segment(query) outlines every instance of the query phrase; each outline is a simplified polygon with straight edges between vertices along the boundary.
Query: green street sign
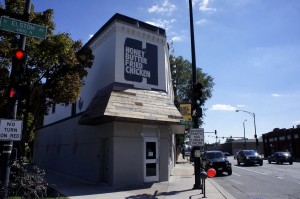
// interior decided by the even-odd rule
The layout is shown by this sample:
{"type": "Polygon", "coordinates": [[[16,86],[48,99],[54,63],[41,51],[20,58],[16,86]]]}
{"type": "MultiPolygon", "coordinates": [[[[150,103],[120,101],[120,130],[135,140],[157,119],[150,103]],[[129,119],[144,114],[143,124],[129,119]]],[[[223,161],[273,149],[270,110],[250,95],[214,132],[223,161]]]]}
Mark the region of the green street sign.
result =
{"type": "Polygon", "coordinates": [[[191,126],[193,124],[192,121],[182,120],[180,120],[180,124],[186,125],[190,125],[191,126]]]}
{"type": "Polygon", "coordinates": [[[31,36],[42,39],[45,39],[46,37],[47,29],[48,28],[43,26],[27,22],[26,22],[12,18],[2,16],[0,22],[0,29],[7,31],[16,33],[24,35],[31,36]]]}

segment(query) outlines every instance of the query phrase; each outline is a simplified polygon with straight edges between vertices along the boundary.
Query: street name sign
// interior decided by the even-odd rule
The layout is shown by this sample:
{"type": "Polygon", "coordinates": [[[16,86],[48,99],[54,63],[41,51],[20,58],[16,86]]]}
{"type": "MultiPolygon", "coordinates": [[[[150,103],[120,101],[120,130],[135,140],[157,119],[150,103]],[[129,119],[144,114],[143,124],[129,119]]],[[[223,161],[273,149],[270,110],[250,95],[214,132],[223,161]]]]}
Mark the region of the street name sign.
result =
{"type": "Polygon", "coordinates": [[[180,120],[180,124],[192,126],[193,122],[191,121],[184,120],[180,120]]]}
{"type": "Polygon", "coordinates": [[[46,39],[47,27],[19,20],[16,19],[3,16],[2,15],[0,22],[0,29],[7,31],[16,33],[24,35],[31,36],[42,39],[46,39]]]}
{"type": "Polygon", "coordinates": [[[22,130],[22,120],[14,120],[4,119],[0,119],[0,141],[19,141],[21,140],[22,130]]]}
{"type": "Polygon", "coordinates": [[[190,129],[189,136],[190,134],[190,145],[193,146],[204,146],[204,129],[202,128],[198,128],[200,129],[190,129]]]}

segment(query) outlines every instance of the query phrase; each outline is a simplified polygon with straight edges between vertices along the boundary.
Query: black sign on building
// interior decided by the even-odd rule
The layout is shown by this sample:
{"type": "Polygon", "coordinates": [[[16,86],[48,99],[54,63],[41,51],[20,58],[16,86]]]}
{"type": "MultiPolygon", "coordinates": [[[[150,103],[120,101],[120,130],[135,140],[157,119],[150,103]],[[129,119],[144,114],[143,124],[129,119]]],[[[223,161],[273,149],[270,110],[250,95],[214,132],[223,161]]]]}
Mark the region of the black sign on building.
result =
{"type": "Polygon", "coordinates": [[[136,82],[142,82],[145,77],[147,80],[147,84],[158,85],[158,55],[157,57],[158,51],[157,46],[146,42],[146,47],[144,50],[142,46],[142,41],[130,38],[126,38],[124,46],[124,76],[126,80],[136,82]]]}

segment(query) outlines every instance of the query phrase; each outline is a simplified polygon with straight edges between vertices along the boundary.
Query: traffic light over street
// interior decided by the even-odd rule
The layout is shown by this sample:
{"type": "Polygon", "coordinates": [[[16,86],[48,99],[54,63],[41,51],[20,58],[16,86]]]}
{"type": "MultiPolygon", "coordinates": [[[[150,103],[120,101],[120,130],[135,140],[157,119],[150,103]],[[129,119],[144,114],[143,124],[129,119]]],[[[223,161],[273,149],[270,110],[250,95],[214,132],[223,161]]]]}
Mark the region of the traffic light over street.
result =
{"type": "Polygon", "coordinates": [[[202,89],[203,87],[201,83],[199,81],[198,83],[193,85],[193,115],[197,116],[198,117],[202,117],[202,110],[201,106],[203,105],[202,94],[203,96],[202,89]]]}
{"type": "Polygon", "coordinates": [[[23,80],[24,82],[23,78],[25,66],[26,57],[25,53],[22,49],[18,48],[14,53],[13,55],[12,64],[11,83],[10,92],[10,98],[21,98],[22,94],[23,80]]]}

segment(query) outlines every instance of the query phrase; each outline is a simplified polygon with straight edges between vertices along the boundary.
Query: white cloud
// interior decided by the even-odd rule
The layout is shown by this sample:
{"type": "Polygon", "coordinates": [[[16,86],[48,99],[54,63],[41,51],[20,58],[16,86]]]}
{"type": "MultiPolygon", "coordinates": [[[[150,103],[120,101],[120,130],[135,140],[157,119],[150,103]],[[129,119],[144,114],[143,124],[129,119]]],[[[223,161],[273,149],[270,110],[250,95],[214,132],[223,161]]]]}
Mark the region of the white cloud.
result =
{"type": "Polygon", "coordinates": [[[155,5],[150,8],[148,10],[149,13],[154,13],[152,12],[156,13],[160,13],[165,12],[168,10],[165,8],[157,6],[159,5],[155,5]]]}
{"type": "Polygon", "coordinates": [[[211,110],[215,110],[230,111],[235,111],[236,109],[236,108],[230,105],[222,104],[216,104],[212,106],[211,110]]]}
{"type": "Polygon", "coordinates": [[[196,22],[197,25],[202,25],[208,22],[207,19],[201,19],[197,21],[196,22]]]}
{"type": "Polygon", "coordinates": [[[171,15],[176,9],[176,5],[169,2],[169,0],[164,0],[164,2],[160,5],[154,5],[148,9],[148,12],[151,13],[155,13],[171,15]]]}
{"type": "Polygon", "coordinates": [[[203,0],[201,4],[200,2],[200,5],[199,10],[203,12],[205,12],[212,13],[218,11],[216,10],[218,9],[209,7],[210,0],[203,0]]]}
{"type": "MultiPolygon", "coordinates": [[[[200,0],[192,0],[192,5],[193,7],[198,4],[200,0]]],[[[187,1],[188,1],[189,0],[187,0],[187,1]]]]}
{"type": "Polygon", "coordinates": [[[177,40],[179,42],[184,40],[184,37],[180,36],[174,36],[174,38],[173,36],[171,40],[176,42],[177,40]]]}
{"type": "Polygon", "coordinates": [[[172,23],[176,22],[176,19],[171,19],[170,22],[172,23]]]}
{"type": "Polygon", "coordinates": [[[175,19],[168,20],[162,19],[154,19],[151,21],[146,21],[146,23],[159,27],[163,28],[167,30],[172,27],[172,25],[170,25],[176,21],[175,19]]]}
{"type": "Polygon", "coordinates": [[[281,95],[276,93],[273,93],[272,96],[275,97],[281,97],[281,95]]]}
{"type": "Polygon", "coordinates": [[[237,105],[237,107],[241,108],[242,107],[246,107],[246,105],[237,105]]]}

